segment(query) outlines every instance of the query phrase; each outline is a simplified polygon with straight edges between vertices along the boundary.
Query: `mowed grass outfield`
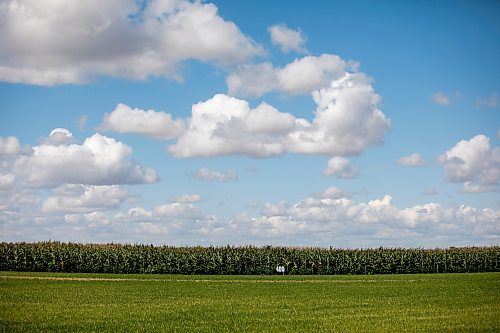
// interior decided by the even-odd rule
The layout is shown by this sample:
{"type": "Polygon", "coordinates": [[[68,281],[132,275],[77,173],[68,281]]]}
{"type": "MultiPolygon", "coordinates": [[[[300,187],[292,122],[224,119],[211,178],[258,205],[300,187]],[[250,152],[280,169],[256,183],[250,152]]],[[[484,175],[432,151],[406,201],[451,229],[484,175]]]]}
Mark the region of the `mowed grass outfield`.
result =
{"type": "Polygon", "coordinates": [[[405,331],[434,332],[498,332],[500,328],[500,273],[349,276],[242,276],[122,275],[0,272],[0,329],[4,332],[292,332],[369,332],[384,331],[401,332],[405,331]]]}

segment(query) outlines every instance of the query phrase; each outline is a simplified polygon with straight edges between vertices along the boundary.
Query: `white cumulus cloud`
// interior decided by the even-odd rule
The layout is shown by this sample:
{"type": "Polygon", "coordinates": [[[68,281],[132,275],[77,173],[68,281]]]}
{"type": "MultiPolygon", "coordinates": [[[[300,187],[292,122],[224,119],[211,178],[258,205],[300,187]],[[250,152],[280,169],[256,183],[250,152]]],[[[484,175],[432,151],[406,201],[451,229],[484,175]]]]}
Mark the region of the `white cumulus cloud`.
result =
{"type": "Polygon", "coordinates": [[[346,156],[359,154],[371,146],[382,144],[384,135],[390,126],[390,121],[378,108],[380,98],[374,91],[369,78],[361,73],[346,74],[337,80],[332,81],[327,87],[313,92],[313,98],[317,106],[312,122],[279,111],[265,102],[252,109],[247,101],[222,94],[218,94],[206,101],[193,105],[187,129],[175,144],[167,148],[174,157],[216,156],[237,154],[255,157],[266,157],[280,155],[287,151],[302,154],[316,154],[334,156],[346,156]]]}
{"type": "Polygon", "coordinates": [[[347,192],[339,188],[335,187],[329,187],[321,193],[320,193],[319,197],[326,199],[331,199],[350,198],[350,194],[347,192]]]}
{"type": "Polygon", "coordinates": [[[269,27],[268,31],[270,34],[272,44],[278,46],[283,52],[287,53],[291,51],[295,51],[299,53],[306,53],[307,51],[304,47],[305,41],[306,43],[306,38],[303,33],[299,30],[294,30],[289,28],[284,24],[278,24],[269,27]]]}
{"type": "Polygon", "coordinates": [[[60,145],[66,145],[74,142],[74,138],[72,133],[68,130],[64,128],[54,128],[44,142],[45,143],[49,145],[59,146],[60,145]]]}
{"type": "MultiPolygon", "coordinates": [[[[110,138],[97,133],[86,139],[82,144],[64,144],[58,138],[57,145],[50,143],[50,138],[41,144],[32,148],[32,154],[18,156],[12,165],[13,172],[21,183],[29,186],[46,187],[53,187],[65,183],[91,185],[106,185],[152,183],[159,179],[154,169],[142,167],[132,159],[132,150],[129,146],[110,138]]],[[[65,131],[58,130],[54,133],[60,134],[65,131]]]]}
{"type": "Polygon", "coordinates": [[[328,87],[313,92],[313,98],[317,106],[312,123],[301,121],[296,121],[297,127],[287,136],[287,147],[290,152],[309,154],[317,154],[333,156],[345,156],[359,154],[371,146],[382,144],[384,135],[390,126],[390,120],[377,108],[381,98],[374,92],[369,79],[361,73],[356,74],[348,74],[337,80],[332,81],[328,87]]]}
{"type": "Polygon", "coordinates": [[[293,128],[295,119],[292,115],[280,112],[273,107],[265,103],[260,104],[257,108],[251,109],[247,101],[219,94],[206,101],[193,105],[191,117],[188,121],[188,127],[185,133],[179,138],[177,142],[169,147],[168,151],[176,157],[212,156],[238,154],[261,157],[283,154],[283,145],[276,138],[293,128]]]}
{"type": "Polygon", "coordinates": [[[471,192],[498,191],[498,184],[500,180],[500,147],[493,148],[490,144],[490,139],[484,135],[478,135],[468,140],[461,140],[455,146],[448,150],[442,155],[438,159],[444,168],[446,180],[455,183],[464,183],[464,191],[471,192]]]}
{"type": "Polygon", "coordinates": [[[170,114],[163,112],[159,112],[152,110],[147,111],[135,108],[133,109],[127,105],[121,103],[116,106],[114,111],[109,114],[105,114],[99,129],[105,131],[112,131],[120,133],[131,133],[140,134],[154,138],[161,139],[171,139],[180,136],[184,130],[185,125],[182,119],[173,120],[170,114]]]}
{"type": "Polygon", "coordinates": [[[348,159],[341,157],[337,156],[330,159],[327,166],[323,171],[324,176],[330,176],[334,175],[338,178],[344,179],[353,178],[357,176],[359,172],[359,170],[351,165],[348,159]]]}
{"type": "Polygon", "coordinates": [[[339,56],[331,54],[325,54],[318,56],[307,56],[297,59],[281,68],[275,68],[269,63],[254,64],[241,66],[229,75],[226,80],[229,94],[237,96],[261,96],[267,93],[274,91],[284,92],[290,94],[308,94],[315,90],[325,87],[332,81],[344,76],[352,64],[343,60],[339,56]]]}
{"type": "Polygon", "coordinates": [[[278,241],[284,237],[290,242],[308,240],[323,244],[349,244],[353,246],[396,246],[400,244],[435,244],[439,242],[449,245],[464,239],[463,235],[484,242],[500,238],[500,211],[488,208],[479,209],[465,205],[446,207],[436,203],[428,203],[405,208],[400,208],[393,205],[391,196],[386,195],[381,198],[359,203],[341,195],[342,191],[336,188],[326,190],[320,195],[307,197],[292,205],[282,202],[264,204],[264,208],[258,216],[243,214],[235,216],[230,222],[228,227],[234,238],[253,239],[262,244],[271,240],[278,241]]]}
{"type": "Polygon", "coordinates": [[[51,196],[44,201],[42,207],[42,211],[48,213],[60,212],[75,213],[88,213],[96,211],[112,209],[118,208],[126,198],[128,194],[121,190],[118,185],[104,186],[89,186],[74,184],[67,184],[53,190],[54,196],[51,196]]]}
{"type": "Polygon", "coordinates": [[[155,216],[166,219],[185,219],[189,220],[204,219],[204,216],[201,211],[200,208],[191,203],[174,202],[170,203],[166,203],[162,205],[157,206],[152,214],[155,216]]]}
{"type": "Polygon", "coordinates": [[[112,221],[107,215],[100,211],[95,211],[95,212],[72,214],[68,214],[64,215],[64,221],[67,223],[77,225],[75,229],[81,231],[86,229],[90,229],[94,232],[102,232],[106,230],[105,228],[111,225],[112,221]]]}
{"type": "Polygon", "coordinates": [[[263,206],[261,210],[261,215],[268,217],[276,216],[280,216],[285,215],[289,207],[287,203],[285,201],[281,201],[275,204],[271,203],[265,203],[263,206]]]}
{"type": "Polygon", "coordinates": [[[128,210],[127,214],[118,213],[117,216],[120,219],[129,219],[135,221],[151,221],[153,217],[153,213],[141,207],[135,207],[128,210]]]}
{"type": "Polygon", "coordinates": [[[180,79],[179,68],[184,60],[193,59],[225,66],[246,61],[254,56],[263,54],[264,50],[250,38],[244,35],[236,25],[220,17],[216,6],[208,3],[172,0],[157,0],[142,2],[132,0],[86,1],[71,0],[63,1],[39,0],[8,0],[0,2],[0,56],[0,81],[48,85],[86,82],[96,75],[106,75],[136,79],[144,79],[150,76],[161,76],[180,79]]]}

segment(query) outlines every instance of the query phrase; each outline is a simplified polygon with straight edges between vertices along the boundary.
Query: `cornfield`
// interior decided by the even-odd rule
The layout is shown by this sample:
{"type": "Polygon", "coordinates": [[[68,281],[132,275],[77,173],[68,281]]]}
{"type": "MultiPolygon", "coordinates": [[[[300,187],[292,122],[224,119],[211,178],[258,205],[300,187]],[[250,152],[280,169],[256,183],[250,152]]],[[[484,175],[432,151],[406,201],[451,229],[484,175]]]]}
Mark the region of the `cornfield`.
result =
{"type": "Polygon", "coordinates": [[[179,247],[144,245],[98,244],[85,244],[49,242],[36,243],[0,243],[0,271],[64,272],[85,273],[109,273],[176,274],[222,274],[259,275],[276,274],[276,266],[285,266],[285,274],[295,274],[308,275],[312,274],[329,275],[352,274],[399,274],[434,273],[500,272],[500,247],[470,247],[439,249],[417,249],[394,248],[359,249],[265,247],[246,246],[242,247],[179,247]]]}

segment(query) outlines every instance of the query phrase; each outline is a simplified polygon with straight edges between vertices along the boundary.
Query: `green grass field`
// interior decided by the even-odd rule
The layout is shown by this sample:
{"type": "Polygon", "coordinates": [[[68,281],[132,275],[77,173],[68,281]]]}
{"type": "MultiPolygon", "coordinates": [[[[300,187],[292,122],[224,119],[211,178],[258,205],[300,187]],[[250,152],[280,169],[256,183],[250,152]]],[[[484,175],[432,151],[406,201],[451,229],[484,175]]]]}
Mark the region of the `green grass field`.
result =
{"type": "Polygon", "coordinates": [[[196,276],[174,275],[115,275],[0,272],[0,331],[5,332],[237,332],[371,332],[377,331],[418,332],[498,332],[500,328],[500,273],[409,275],[340,276],[196,276]]]}

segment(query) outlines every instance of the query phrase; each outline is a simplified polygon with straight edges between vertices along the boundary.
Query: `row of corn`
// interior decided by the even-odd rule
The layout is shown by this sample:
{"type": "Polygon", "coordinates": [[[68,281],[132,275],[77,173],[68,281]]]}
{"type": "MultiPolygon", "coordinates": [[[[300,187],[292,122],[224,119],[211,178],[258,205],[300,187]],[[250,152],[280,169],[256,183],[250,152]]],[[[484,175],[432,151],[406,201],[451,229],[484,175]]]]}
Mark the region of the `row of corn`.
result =
{"type": "Polygon", "coordinates": [[[357,249],[265,247],[246,246],[242,247],[180,247],[141,245],[99,244],[85,244],[50,242],[36,243],[0,243],[0,271],[78,272],[95,273],[140,273],[163,274],[231,274],[252,275],[275,274],[277,266],[283,266],[286,274],[392,274],[425,273],[492,272],[500,271],[500,247],[469,247],[438,249],[416,249],[393,248],[357,249]]]}

